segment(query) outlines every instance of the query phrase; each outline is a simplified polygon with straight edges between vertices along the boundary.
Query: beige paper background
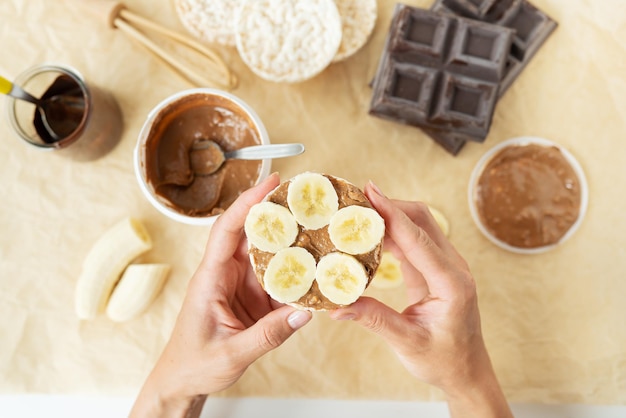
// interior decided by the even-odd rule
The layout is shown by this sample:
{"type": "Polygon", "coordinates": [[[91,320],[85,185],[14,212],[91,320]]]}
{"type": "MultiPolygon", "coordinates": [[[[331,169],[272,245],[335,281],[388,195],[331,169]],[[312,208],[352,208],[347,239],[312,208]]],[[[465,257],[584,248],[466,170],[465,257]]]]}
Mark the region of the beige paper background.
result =
{"type": "MultiPolygon", "coordinates": [[[[500,379],[510,401],[626,404],[626,279],[626,196],[626,4],[620,0],[533,0],[559,22],[559,28],[498,104],[490,134],[485,144],[469,144],[456,158],[447,154],[418,130],[367,116],[370,87],[395,2],[379,0],[379,18],[371,41],[351,59],[331,66],[313,80],[294,85],[280,85],[260,80],[245,67],[234,49],[220,51],[242,80],[236,93],[258,111],[274,142],[303,141],[308,151],[297,158],[276,161],[273,166],[284,180],[304,170],[327,172],[361,185],[371,178],[391,197],[426,200],[444,212],[451,222],[451,239],[468,260],[476,276],[485,337],[500,379]],[[544,255],[522,256],[503,252],[481,236],[471,219],[465,193],[470,172],[482,154],[505,138],[534,134],[555,140],[576,155],[586,172],[590,186],[590,207],[580,230],[564,246],[544,255]]],[[[0,392],[134,394],[153,365],[171,329],[189,279],[202,254],[209,228],[180,225],[161,216],[141,195],[132,170],[131,153],[144,118],[153,106],[170,94],[191,87],[125,35],[77,9],[77,0],[3,0],[0,6],[0,73],[8,79],[41,62],[65,63],[79,69],[90,82],[109,89],[118,100],[126,119],[122,141],[112,153],[93,163],[78,163],[30,148],[15,138],[7,124],[2,100],[0,171],[0,392]],[[144,316],[127,323],[115,325],[103,317],[91,322],[79,322],[73,313],[73,291],[83,258],[94,241],[110,225],[128,214],[144,220],[156,245],[142,260],[172,263],[173,271],[163,293],[144,316]]],[[[350,323],[333,323],[323,314],[316,314],[314,321],[285,344],[250,367],[241,380],[222,395],[356,399],[439,399],[441,394],[409,376],[383,342],[350,323]]],[[[168,27],[183,31],[169,0],[127,0],[130,9],[168,27]]],[[[401,310],[404,300],[401,289],[368,292],[401,310]]],[[[406,2],[428,8],[431,0],[406,2]]]]}

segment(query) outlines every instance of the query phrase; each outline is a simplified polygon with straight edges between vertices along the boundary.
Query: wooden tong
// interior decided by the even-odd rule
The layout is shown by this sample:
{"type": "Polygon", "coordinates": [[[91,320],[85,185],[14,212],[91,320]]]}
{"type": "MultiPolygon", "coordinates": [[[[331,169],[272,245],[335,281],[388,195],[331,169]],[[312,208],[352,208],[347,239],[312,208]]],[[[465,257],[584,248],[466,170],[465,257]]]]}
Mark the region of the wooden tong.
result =
{"type": "Polygon", "coordinates": [[[153,54],[172,68],[180,75],[193,84],[204,87],[217,87],[230,90],[236,87],[238,82],[235,74],[231,71],[218,54],[199,42],[172,30],[168,29],[130,11],[123,3],[109,0],[82,0],[83,4],[100,17],[104,17],[107,25],[113,28],[118,28],[131,38],[137,41],[153,54]],[[158,45],[143,33],[141,29],[151,31],[190,50],[201,57],[206,64],[199,71],[186,64],[181,60],[176,58],[162,47],[158,45]]]}

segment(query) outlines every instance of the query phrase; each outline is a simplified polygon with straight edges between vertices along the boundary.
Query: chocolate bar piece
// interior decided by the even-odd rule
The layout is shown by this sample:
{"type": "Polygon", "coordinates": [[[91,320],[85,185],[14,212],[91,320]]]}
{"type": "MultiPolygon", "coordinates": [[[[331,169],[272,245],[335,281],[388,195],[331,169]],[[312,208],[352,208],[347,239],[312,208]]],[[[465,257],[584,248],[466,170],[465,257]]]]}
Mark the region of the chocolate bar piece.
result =
{"type": "MultiPolygon", "coordinates": [[[[499,84],[503,77],[513,37],[513,30],[499,26],[399,4],[395,10],[385,47],[373,85],[373,94],[369,111],[372,115],[443,133],[452,131],[461,138],[467,138],[483,142],[489,130],[499,89],[499,84]]],[[[463,139],[432,137],[451,153],[456,153],[463,144],[463,139]]]]}
{"type": "Polygon", "coordinates": [[[430,129],[421,128],[428,136],[441,146],[452,155],[457,155],[467,142],[469,137],[467,135],[455,133],[454,131],[442,131],[430,129]]]}
{"type": "MultiPolygon", "coordinates": [[[[477,142],[476,138],[468,135],[456,132],[453,130],[448,131],[425,128],[422,127],[421,130],[437,143],[453,155],[457,155],[463,147],[468,141],[477,142]]],[[[481,143],[484,139],[480,141],[481,143]]]]}
{"type": "Polygon", "coordinates": [[[514,29],[515,33],[507,64],[505,76],[500,85],[500,97],[506,91],[558,25],[553,19],[526,0],[436,0],[431,9],[433,11],[447,13],[451,15],[465,17],[514,29]]]}
{"type": "MultiPolygon", "coordinates": [[[[504,77],[500,84],[499,96],[503,95],[556,28],[558,24],[543,12],[525,0],[436,0],[430,10],[474,19],[511,28],[516,31],[508,58],[504,77]]],[[[473,139],[465,135],[453,132],[439,131],[427,129],[423,129],[429,136],[449,151],[456,155],[467,139],[473,139]],[[449,148],[451,144],[456,144],[457,151],[453,152],[449,148]]]]}

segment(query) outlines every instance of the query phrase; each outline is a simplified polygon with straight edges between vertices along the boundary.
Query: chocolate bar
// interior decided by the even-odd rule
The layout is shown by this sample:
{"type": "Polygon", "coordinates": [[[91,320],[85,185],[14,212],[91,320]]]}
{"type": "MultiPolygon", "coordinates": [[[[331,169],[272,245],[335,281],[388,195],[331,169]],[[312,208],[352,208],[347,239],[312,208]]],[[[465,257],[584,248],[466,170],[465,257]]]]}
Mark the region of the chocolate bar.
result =
{"type": "Polygon", "coordinates": [[[453,155],[457,155],[463,147],[468,141],[468,135],[458,134],[452,131],[442,131],[422,128],[423,131],[432,139],[441,146],[447,151],[453,155]]]}
{"type": "Polygon", "coordinates": [[[436,0],[430,10],[434,11],[477,20],[510,28],[515,30],[515,35],[508,59],[505,76],[500,85],[500,97],[506,91],[558,25],[553,19],[526,0],[436,0]]]}
{"type": "Polygon", "coordinates": [[[483,22],[398,4],[395,9],[385,47],[373,85],[373,94],[369,111],[372,115],[423,128],[441,145],[455,155],[464,144],[465,138],[484,142],[489,130],[496,101],[499,96],[499,85],[504,76],[514,33],[512,29],[483,22]]]}

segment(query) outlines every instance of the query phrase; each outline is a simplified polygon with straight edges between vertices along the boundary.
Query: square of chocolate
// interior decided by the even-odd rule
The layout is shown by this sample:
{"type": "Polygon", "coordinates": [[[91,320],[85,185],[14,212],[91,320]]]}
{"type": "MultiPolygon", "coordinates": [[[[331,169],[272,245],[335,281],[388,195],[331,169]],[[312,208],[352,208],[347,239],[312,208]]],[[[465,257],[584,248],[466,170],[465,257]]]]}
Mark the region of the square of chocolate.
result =
{"type": "Polygon", "coordinates": [[[493,7],[497,0],[458,0],[458,4],[459,3],[463,4],[463,7],[467,9],[476,15],[484,15],[490,11],[493,7]]]}
{"type": "Polygon", "coordinates": [[[468,133],[470,127],[475,128],[479,135],[488,133],[491,122],[491,116],[497,97],[497,85],[481,82],[474,79],[455,75],[450,73],[443,73],[441,83],[441,94],[431,115],[431,120],[439,124],[445,123],[453,125],[458,124],[461,129],[457,129],[459,133],[468,133]]]}
{"type": "Polygon", "coordinates": [[[512,40],[512,33],[497,30],[491,25],[478,25],[474,21],[466,19],[458,19],[455,34],[455,39],[451,40],[450,50],[448,54],[449,61],[447,69],[452,72],[468,76],[475,79],[491,81],[498,83],[502,78],[506,68],[507,56],[512,40]]]}
{"type": "Polygon", "coordinates": [[[431,9],[434,11],[445,11],[460,16],[487,22],[492,23],[497,23],[511,15],[523,0],[436,0],[431,9]]]}
{"type": "MultiPolygon", "coordinates": [[[[458,136],[481,142],[485,139],[490,127],[500,83],[504,75],[513,37],[513,30],[499,26],[398,4],[395,9],[385,47],[373,85],[373,93],[369,111],[372,115],[431,130],[454,132],[458,136]]],[[[441,144],[445,148],[457,152],[463,144],[455,139],[441,144]]]]}
{"type": "Polygon", "coordinates": [[[556,29],[557,24],[553,19],[526,0],[436,0],[430,10],[457,16],[469,18],[510,28],[516,30],[508,59],[505,76],[500,85],[500,96],[506,91],[551,34],[556,29]]]}
{"type": "Polygon", "coordinates": [[[442,147],[448,152],[453,155],[457,155],[467,142],[467,135],[458,134],[453,131],[445,131],[431,130],[422,128],[423,131],[435,142],[442,147]]]}

